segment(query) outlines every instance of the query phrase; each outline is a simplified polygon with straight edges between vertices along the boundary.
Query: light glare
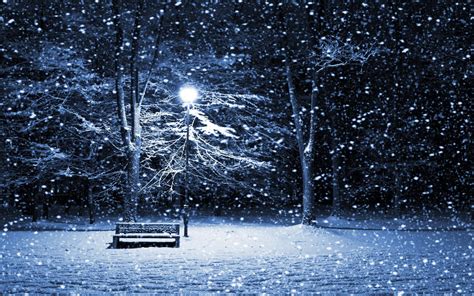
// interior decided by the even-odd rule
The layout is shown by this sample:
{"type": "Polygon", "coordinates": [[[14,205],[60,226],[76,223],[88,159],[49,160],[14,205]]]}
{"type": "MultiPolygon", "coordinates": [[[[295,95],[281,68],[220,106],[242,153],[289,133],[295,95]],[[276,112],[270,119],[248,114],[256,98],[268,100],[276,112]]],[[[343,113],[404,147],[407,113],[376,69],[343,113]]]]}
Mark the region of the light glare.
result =
{"type": "Polygon", "coordinates": [[[184,104],[192,104],[198,97],[198,93],[197,89],[191,86],[185,86],[180,89],[179,94],[180,97],[184,104]]]}

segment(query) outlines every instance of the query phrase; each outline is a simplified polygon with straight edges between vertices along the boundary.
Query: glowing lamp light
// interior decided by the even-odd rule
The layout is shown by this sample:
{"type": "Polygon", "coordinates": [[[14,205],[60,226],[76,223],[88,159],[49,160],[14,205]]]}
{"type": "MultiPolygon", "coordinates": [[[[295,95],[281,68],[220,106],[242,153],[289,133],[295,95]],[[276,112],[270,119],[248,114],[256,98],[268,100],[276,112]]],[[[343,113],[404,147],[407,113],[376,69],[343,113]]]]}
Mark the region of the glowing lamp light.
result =
{"type": "Polygon", "coordinates": [[[197,89],[191,86],[183,86],[179,91],[179,95],[183,103],[188,104],[192,104],[198,97],[198,93],[197,89]]]}

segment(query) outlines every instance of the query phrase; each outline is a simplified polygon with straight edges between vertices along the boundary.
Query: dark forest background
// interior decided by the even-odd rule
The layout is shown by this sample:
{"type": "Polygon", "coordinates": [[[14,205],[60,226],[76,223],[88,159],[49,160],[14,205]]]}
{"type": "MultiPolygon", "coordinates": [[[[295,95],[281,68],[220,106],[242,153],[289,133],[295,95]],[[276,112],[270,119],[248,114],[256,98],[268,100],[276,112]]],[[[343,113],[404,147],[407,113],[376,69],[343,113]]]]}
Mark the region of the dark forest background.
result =
{"type": "MultiPolygon", "coordinates": [[[[1,73],[0,130],[1,192],[4,207],[16,207],[33,216],[46,215],[52,205],[77,206],[94,214],[119,210],[126,205],[130,158],[124,145],[117,113],[117,64],[125,74],[122,83],[126,93],[149,85],[139,117],[143,130],[140,175],[139,212],[174,210],[182,195],[183,184],[179,168],[174,177],[162,170],[180,146],[164,148],[180,129],[169,122],[179,123],[185,113],[176,98],[180,85],[191,83],[202,92],[203,102],[196,107],[218,125],[232,128],[239,139],[224,140],[214,136],[209,149],[217,153],[224,151],[256,162],[224,160],[221,167],[209,169],[210,163],[194,158],[191,185],[191,208],[303,208],[303,183],[294,116],[302,118],[302,137],[314,136],[314,161],[310,163],[315,215],[326,209],[338,215],[369,211],[397,215],[428,212],[457,214],[471,211],[472,201],[471,87],[472,83],[471,48],[472,16],[469,1],[372,1],[258,2],[236,1],[187,1],[170,3],[154,1],[8,1],[0,4],[0,57],[1,73]],[[325,68],[314,76],[317,59],[329,55],[323,50],[338,50],[338,45],[354,54],[361,51],[371,52],[370,57],[357,63],[342,60],[340,65],[325,68]],[[296,112],[289,97],[288,68],[300,107],[296,112]],[[117,14],[120,18],[123,31],[123,44],[117,49],[117,14]],[[308,123],[314,111],[315,129],[311,129],[308,123]],[[156,174],[165,174],[163,183],[156,183],[156,174]]],[[[198,151],[197,141],[190,153],[198,151]]]]}

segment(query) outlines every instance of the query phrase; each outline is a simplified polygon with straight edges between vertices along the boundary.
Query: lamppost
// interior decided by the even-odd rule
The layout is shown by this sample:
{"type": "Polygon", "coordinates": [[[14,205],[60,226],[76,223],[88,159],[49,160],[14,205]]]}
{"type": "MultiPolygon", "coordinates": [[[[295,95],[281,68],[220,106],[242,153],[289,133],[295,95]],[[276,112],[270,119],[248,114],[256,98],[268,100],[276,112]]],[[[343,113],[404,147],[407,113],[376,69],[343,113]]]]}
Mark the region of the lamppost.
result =
{"type": "Polygon", "coordinates": [[[179,94],[184,106],[186,107],[186,114],[185,118],[186,128],[185,154],[185,196],[184,205],[182,211],[182,216],[184,227],[184,237],[188,237],[188,229],[189,215],[188,211],[189,205],[188,206],[189,198],[189,181],[188,177],[189,161],[189,119],[190,107],[194,101],[198,98],[198,93],[197,89],[191,86],[185,86],[180,89],[179,94]]]}

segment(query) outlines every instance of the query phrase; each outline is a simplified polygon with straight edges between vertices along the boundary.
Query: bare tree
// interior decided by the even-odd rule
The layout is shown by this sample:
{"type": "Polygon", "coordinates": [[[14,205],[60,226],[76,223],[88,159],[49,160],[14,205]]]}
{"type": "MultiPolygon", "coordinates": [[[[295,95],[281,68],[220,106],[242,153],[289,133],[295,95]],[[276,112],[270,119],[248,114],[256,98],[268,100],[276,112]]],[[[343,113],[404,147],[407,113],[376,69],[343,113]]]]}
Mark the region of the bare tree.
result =
{"type": "MultiPolygon", "coordinates": [[[[317,110],[319,90],[317,83],[319,75],[325,70],[332,68],[356,64],[363,64],[378,51],[371,47],[361,47],[351,43],[341,41],[333,37],[330,38],[322,37],[316,50],[309,53],[307,60],[311,66],[312,77],[311,78],[311,106],[309,123],[305,124],[302,116],[303,112],[302,108],[299,104],[297,94],[293,80],[292,63],[292,59],[289,55],[287,49],[285,58],[286,76],[290,101],[292,108],[292,115],[295,127],[302,175],[303,189],[303,224],[310,224],[314,217],[314,178],[313,174],[315,143],[315,134],[317,126],[317,110]],[[308,129],[307,138],[305,138],[304,128],[308,129]]],[[[340,202],[339,190],[336,184],[336,190],[333,190],[333,207],[332,211],[335,215],[339,210],[340,202]]],[[[338,169],[338,165],[333,165],[333,184],[337,183],[338,169]]]]}
{"type": "MultiPolygon", "coordinates": [[[[46,42],[37,50],[19,51],[15,59],[27,61],[1,70],[10,77],[3,80],[2,84],[6,94],[2,103],[2,111],[0,117],[2,124],[1,134],[6,144],[2,152],[5,169],[0,174],[3,181],[0,186],[11,188],[13,192],[28,187],[35,188],[32,198],[19,196],[30,204],[34,218],[38,218],[37,207],[42,204],[44,216],[48,217],[48,209],[55,193],[54,182],[62,178],[76,177],[92,188],[95,181],[113,178],[115,169],[111,163],[106,163],[103,151],[111,147],[108,143],[115,136],[109,132],[110,122],[104,118],[103,114],[114,107],[100,96],[108,89],[107,81],[100,78],[87,69],[85,60],[74,50],[46,42]],[[29,76],[24,73],[36,73],[37,76],[29,76]],[[20,80],[13,77],[24,77],[20,80]]],[[[88,203],[92,221],[94,198],[90,195],[88,203]]],[[[9,43],[8,46],[14,48],[22,48],[18,43],[9,43]]]]}
{"type": "MultiPolygon", "coordinates": [[[[286,148],[289,130],[274,120],[277,116],[267,111],[272,102],[267,96],[250,93],[248,83],[256,75],[254,68],[239,69],[240,61],[248,58],[244,55],[217,57],[212,48],[202,48],[194,51],[192,56],[183,55],[178,49],[184,45],[177,41],[170,43],[164,42],[161,48],[162,54],[158,67],[161,75],[149,80],[150,97],[143,107],[143,154],[142,165],[146,174],[141,191],[147,192],[159,190],[174,192],[179,191],[183,185],[181,176],[184,172],[186,125],[183,107],[176,95],[177,84],[169,81],[183,81],[199,89],[199,99],[190,107],[190,131],[189,185],[193,191],[205,191],[210,187],[239,191],[242,194],[269,196],[268,187],[264,181],[270,179],[275,169],[279,153],[286,148]]],[[[216,198],[224,194],[216,194],[216,198]]]]}
{"type": "Polygon", "coordinates": [[[126,155],[127,163],[127,181],[124,200],[124,221],[137,221],[137,215],[138,197],[140,189],[140,161],[142,146],[141,109],[142,103],[147,91],[148,81],[155,66],[158,54],[158,50],[162,32],[161,28],[162,14],[160,17],[160,30],[158,31],[154,46],[155,49],[146,82],[141,91],[139,86],[140,76],[140,71],[138,63],[138,57],[140,50],[141,33],[143,24],[144,2],[143,0],[138,1],[135,6],[132,33],[131,38],[131,48],[128,59],[129,63],[130,78],[129,91],[129,102],[130,108],[126,109],[126,96],[124,88],[125,82],[124,72],[125,68],[124,62],[124,58],[126,54],[125,49],[124,30],[122,22],[123,13],[120,0],[112,0],[113,20],[116,33],[115,48],[115,93],[117,104],[117,114],[119,121],[122,138],[122,144],[126,155]]]}

